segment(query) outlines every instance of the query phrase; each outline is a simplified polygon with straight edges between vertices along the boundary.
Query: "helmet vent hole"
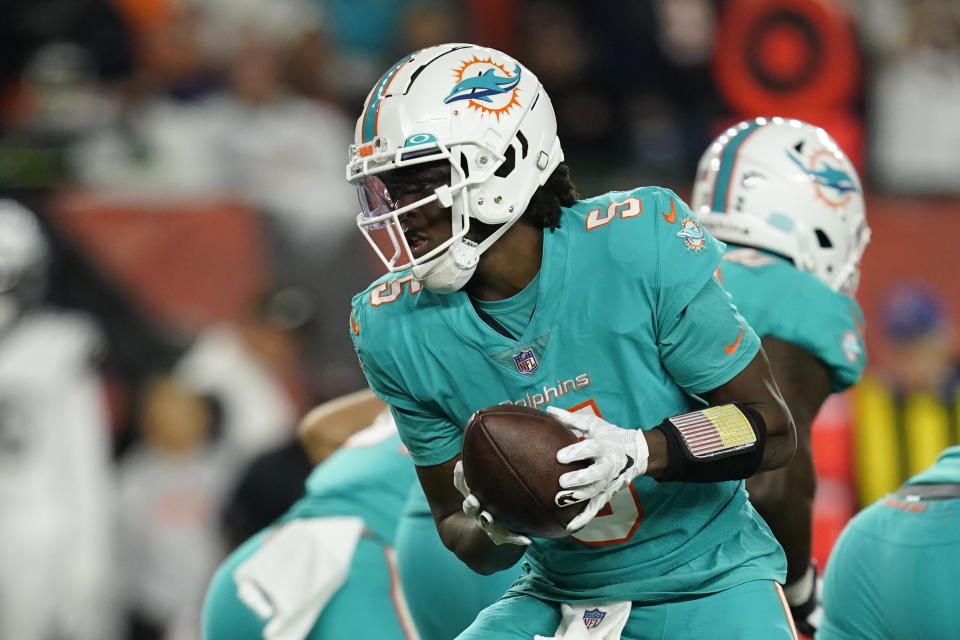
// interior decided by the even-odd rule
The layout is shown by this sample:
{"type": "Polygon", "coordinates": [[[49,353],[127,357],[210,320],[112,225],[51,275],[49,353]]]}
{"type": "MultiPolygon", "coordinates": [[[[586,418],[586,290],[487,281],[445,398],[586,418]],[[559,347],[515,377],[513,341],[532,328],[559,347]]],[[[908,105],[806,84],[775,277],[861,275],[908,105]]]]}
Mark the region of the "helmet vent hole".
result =
{"type": "Polygon", "coordinates": [[[521,158],[526,158],[528,151],[528,142],[526,138],[522,133],[523,132],[517,131],[517,138],[520,142],[521,146],[521,158]]]}
{"type": "Polygon", "coordinates": [[[819,244],[821,248],[832,248],[832,243],[826,233],[821,229],[816,229],[815,231],[819,244]]]}
{"type": "Polygon", "coordinates": [[[496,170],[494,175],[501,178],[507,178],[513,170],[515,166],[515,157],[516,153],[513,144],[507,148],[505,155],[505,159],[501,165],[496,170]]]}
{"type": "Polygon", "coordinates": [[[464,179],[469,178],[469,164],[465,154],[460,153],[460,164],[463,174],[464,179]]]}

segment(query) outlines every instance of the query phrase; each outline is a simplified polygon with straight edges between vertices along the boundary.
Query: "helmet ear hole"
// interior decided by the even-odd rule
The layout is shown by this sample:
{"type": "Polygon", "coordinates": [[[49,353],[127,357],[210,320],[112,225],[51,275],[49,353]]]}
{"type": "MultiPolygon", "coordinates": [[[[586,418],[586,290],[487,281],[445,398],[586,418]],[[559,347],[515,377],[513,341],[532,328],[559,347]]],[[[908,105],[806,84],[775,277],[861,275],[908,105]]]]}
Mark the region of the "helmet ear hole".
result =
{"type": "Polygon", "coordinates": [[[504,154],[505,159],[501,165],[497,169],[494,173],[495,176],[502,178],[506,178],[514,170],[516,162],[516,152],[514,146],[510,145],[506,150],[504,154]]]}
{"type": "Polygon", "coordinates": [[[460,164],[463,174],[464,179],[469,178],[469,163],[465,154],[461,153],[460,156],[460,164]]]}
{"type": "Polygon", "coordinates": [[[818,241],[820,248],[832,248],[833,245],[828,236],[823,230],[818,228],[815,231],[818,241]]]}

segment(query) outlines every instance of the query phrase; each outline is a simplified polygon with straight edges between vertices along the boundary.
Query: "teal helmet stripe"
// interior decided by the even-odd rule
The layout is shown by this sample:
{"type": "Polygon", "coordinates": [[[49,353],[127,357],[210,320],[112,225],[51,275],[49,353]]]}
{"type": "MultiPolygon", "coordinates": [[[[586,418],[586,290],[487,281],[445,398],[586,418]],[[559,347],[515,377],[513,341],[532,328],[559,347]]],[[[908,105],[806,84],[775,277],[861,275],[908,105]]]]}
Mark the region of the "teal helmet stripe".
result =
{"type": "Polygon", "coordinates": [[[744,141],[760,124],[755,120],[737,132],[728,142],[720,157],[720,165],[717,174],[713,196],[712,211],[717,212],[724,212],[726,208],[726,201],[737,152],[744,141]]]}
{"type": "Polygon", "coordinates": [[[376,134],[377,114],[382,97],[393,78],[399,70],[412,56],[412,55],[403,58],[393,65],[382,77],[370,95],[370,100],[366,107],[363,118],[362,132],[362,142],[366,143],[372,141],[376,134]]]}

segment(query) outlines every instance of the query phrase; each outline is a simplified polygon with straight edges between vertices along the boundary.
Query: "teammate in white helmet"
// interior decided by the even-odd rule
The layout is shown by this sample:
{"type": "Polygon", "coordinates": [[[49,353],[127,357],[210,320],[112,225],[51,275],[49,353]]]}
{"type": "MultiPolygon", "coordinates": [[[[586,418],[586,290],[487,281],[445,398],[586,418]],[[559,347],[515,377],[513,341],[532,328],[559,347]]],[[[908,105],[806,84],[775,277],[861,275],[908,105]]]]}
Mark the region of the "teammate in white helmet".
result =
{"type": "Polygon", "coordinates": [[[859,262],[871,235],[866,222],[862,188],[854,166],[825,130],[797,120],[761,118],[736,124],[720,135],[702,155],[693,191],[692,208],[708,231],[729,245],[717,273],[740,311],[761,338],[782,395],[790,409],[797,427],[798,447],[788,466],[754,476],[746,482],[751,500],[785,549],[788,565],[785,592],[800,632],[811,637],[822,613],[818,600],[819,578],[811,560],[812,508],[816,484],[810,440],[812,421],[829,394],[847,389],[859,380],[865,364],[862,313],[854,297],[859,279],[859,262]]]}
{"type": "Polygon", "coordinates": [[[412,457],[443,543],[476,572],[491,573],[523,560],[519,580],[457,637],[488,638],[580,637],[585,630],[598,637],[740,638],[785,639],[795,635],[778,586],[786,571],[783,551],[747,499],[742,478],[786,464],[794,450],[794,428],[756,336],[713,275],[722,258],[722,245],[705,232],[687,205],[669,190],[651,186],[579,200],[563,159],[552,104],[533,72],[500,51],[468,44],[443,44],[407,55],[385,73],[367,97],[350,151],[346,178],[358,187],[362,210],[357,221],[390,272],[354,298],[349,329],[371,388],[391,406],[402,439],[412,457]],[[585,439],[556,453],[559,461],[590,460],[585,470],[564,474],[558,486],[557,502],[584,505],[565,538],[532,540],[495,523],[463,481],[459,463],[463,427],[480,407],[509,402],[546,409],[585,439]]]}

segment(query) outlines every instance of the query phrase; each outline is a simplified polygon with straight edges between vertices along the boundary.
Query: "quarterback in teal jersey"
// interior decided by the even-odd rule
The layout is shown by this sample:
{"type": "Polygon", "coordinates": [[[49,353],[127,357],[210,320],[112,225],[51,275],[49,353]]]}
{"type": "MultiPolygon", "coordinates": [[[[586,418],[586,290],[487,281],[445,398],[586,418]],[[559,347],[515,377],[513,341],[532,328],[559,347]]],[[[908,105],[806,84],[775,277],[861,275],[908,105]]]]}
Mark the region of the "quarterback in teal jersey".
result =
{"type": "MultiPolygon", "coordinates": [[[[354,637],[411,640],[418,637],[400,594],[392,548],[397,522],[410,488],[416,481],[412,465],[389,413],[385,411],[373,424],[350,437],[337,452],[317,466],[307,479],[305,495],[278,521],[243,544],[223,562],[211,581],[203,606],[203,640],[259,640],[267,638],[300,638],[311,640],[354,637]]],[[[336,418],[319,427],[309,438],[337,433],[336,418]]]]}
{"type": "Polygon", "coordinates": [[[795,447],[794,427],[756,335],[714,276],[725,247],[705,232],[686,204],[670,191],[652,186],[579,200],[563,159],[550,100],[532,71],[497,50],[454,43],[414,52],[389,69],[371,91],[358,122],[346,172],[362,201],[358,224],[390,272],[354,298],[349,328],[371,388],[391,406],[444,544],[477,573],[493,573],[523,560],[521,577],[503,597],[482,612],[460,638],[574,637],[578,631],[599,629],[605,638],[792,638],[795,633],[778,584],[786,574],[783,551],[747,499],[742,479],[787,464],[795,447]],[[558,461],[590,460],[589,467],[561,476],[557,501],[586,503],[564,539],[531,540],[494,522],[465,485],[459,463],[463,427],[475,409],[508,401],[548,410],[584,439],[557,452],[558,461]]]}
{"type": "Polygon", "coordinates": [[[841,391],[858,382],[865,364],[862,312],[854,298],[859,279],[859,264],[870,235],[860,181],[849,159],[824,130],[798,120],[760,118],[731,126],[708,147],[700,161],[690,203],[708,232],[729,244],[717,274],[761,339],[781,392],[793,416],[798,438],[797,451],[787,467],[753,476],[746,482],[750,498],[783,546],[788,560],[786,591],[800,632],[812,637],[820,614],[817,597],[817,574],[811,563],[812,507],[816,485],[810,442],[811,423],[828,394],[841,391]]]}
{"type": "Polygon", "coordinates": [[[823,583],[824,618],[816,640],[916,640],[960,638],[960,609],[957,596],[957,578],[960,573],[960,445],[946,448],[931,467],[910,479],[897,491],[868,506],[849,522],[832,550],[823,583]]]}

